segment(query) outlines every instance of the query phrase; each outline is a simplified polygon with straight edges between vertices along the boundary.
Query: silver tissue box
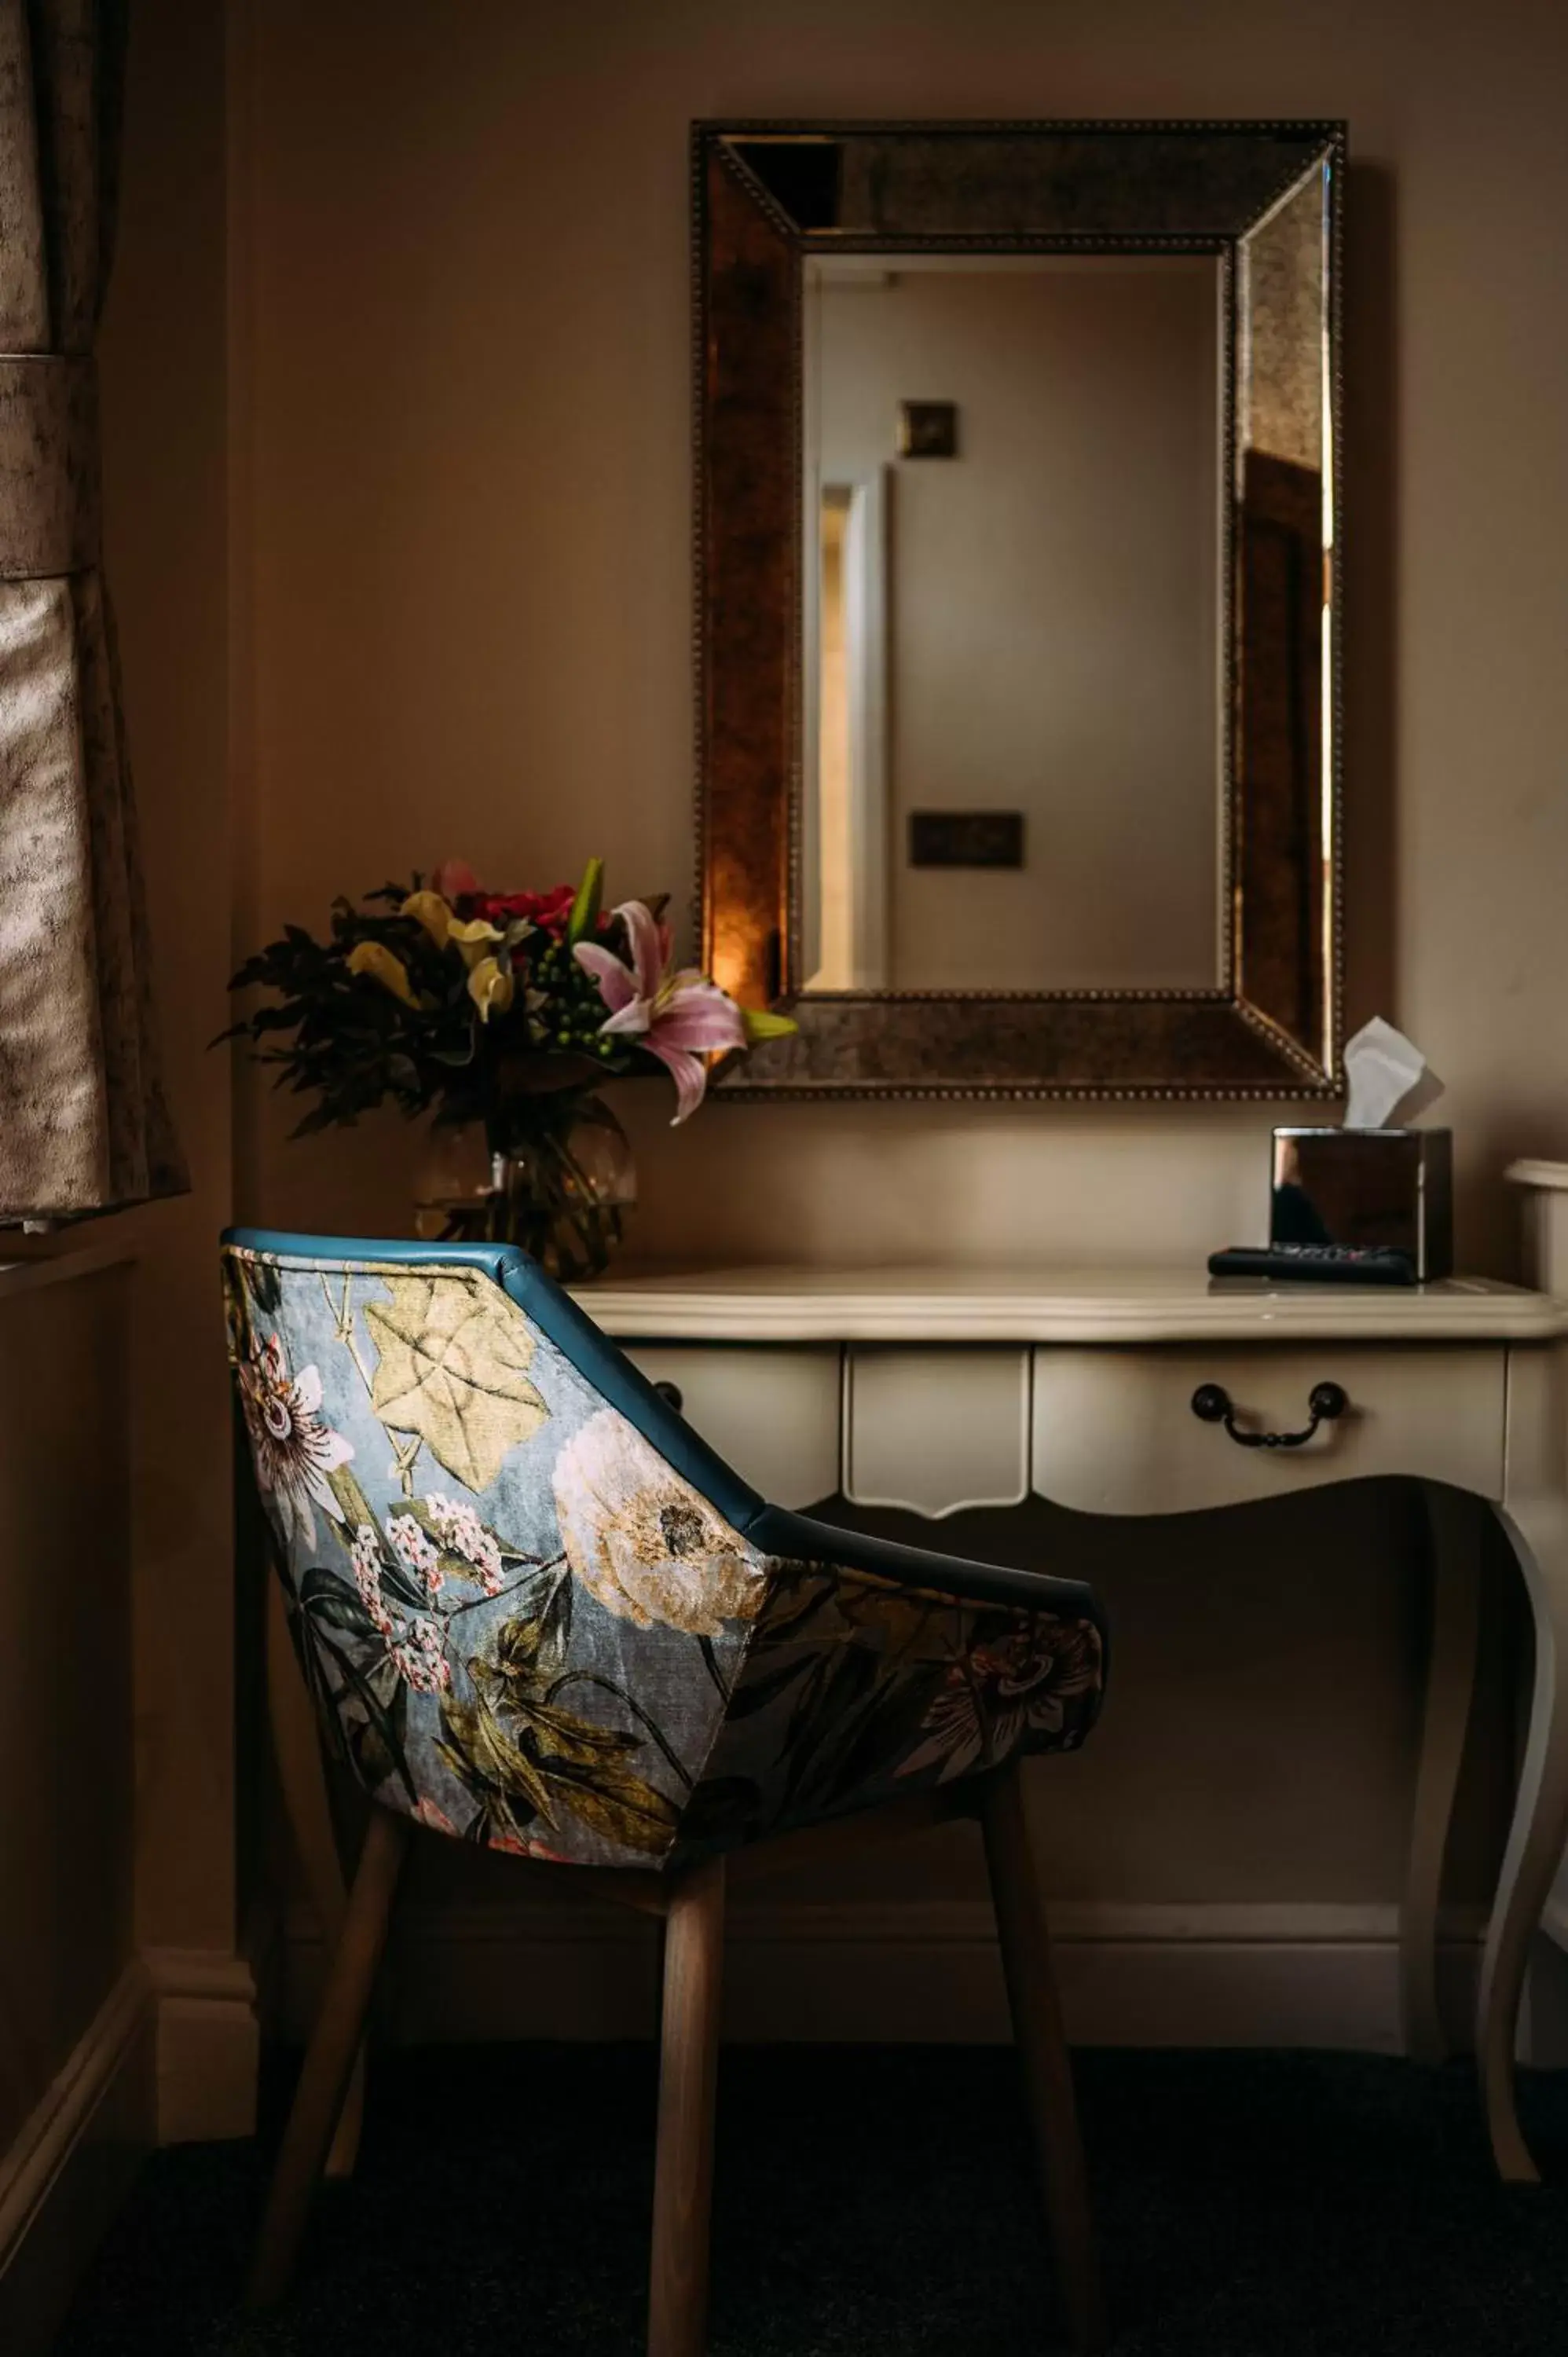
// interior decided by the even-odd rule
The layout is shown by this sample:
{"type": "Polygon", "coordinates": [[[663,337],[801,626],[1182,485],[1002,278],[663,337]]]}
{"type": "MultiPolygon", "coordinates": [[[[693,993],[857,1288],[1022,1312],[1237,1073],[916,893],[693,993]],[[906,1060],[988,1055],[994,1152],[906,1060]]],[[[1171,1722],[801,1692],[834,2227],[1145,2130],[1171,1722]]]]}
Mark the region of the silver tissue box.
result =
{"type": "Polygon", "coordinates": [[[1452,1271],[1452,1132],[1446,1128],[1360,1129],[1285,1126],[1273,1131],[1270,1243],[1309,1243],[1391,1247],[1409,1255],[1422,1282],[1447,1276],[1452,1271]]]}

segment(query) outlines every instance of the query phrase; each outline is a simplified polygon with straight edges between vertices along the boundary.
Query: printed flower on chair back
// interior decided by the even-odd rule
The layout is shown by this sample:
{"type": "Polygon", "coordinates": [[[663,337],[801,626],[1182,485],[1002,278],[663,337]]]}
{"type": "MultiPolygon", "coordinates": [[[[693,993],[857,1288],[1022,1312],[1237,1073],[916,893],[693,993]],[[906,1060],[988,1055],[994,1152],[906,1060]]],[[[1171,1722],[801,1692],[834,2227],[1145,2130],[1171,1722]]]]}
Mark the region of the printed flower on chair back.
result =
{"type": "Polygon", "coordinates": [[[589,1420],[561,1452],[552,1482],[563,1544],[575,1576],[609,1611],[643,1628],[658,1624],[709,1639],[721,1633],[725,1622],[753,1620],[764,1601],[766,1565],[700,1496],[682,1482],[624,1418],[608,1407],[589,1420]]]}
{"type": "Polygon", "coordinates": [[[377,1800],[465,1841],[564,1861],[670,1865],[1001,1761],[1020,1750],[1069,1748],[1081,1740],[1099,1706],[1101,1644],[1092,1620],[921,1593],[835,1564],[782,1561],[758,1553],[487,1273],[470,1265],[277,1256],[232,1245],[224,1254],[231,1357],[303,1671],[337,1751],[377,1800]]]}
{"type": "Polygon", "coordinates": [[[330,1486],[329,1475],[354,1455],[351,1446],[319,1419],[324,1387],[317,1366],[307,1366],[291,1379],[278,1336],[274,1334],[258,1342],[252,1336],[245,1356],[237,1365],[240,1397],[260,1489],[286,1532],[295,1530],[307,1544],[315,1540],[314,1507],[318,1506],[340,1521],[342,1512],[330,1486]]]}

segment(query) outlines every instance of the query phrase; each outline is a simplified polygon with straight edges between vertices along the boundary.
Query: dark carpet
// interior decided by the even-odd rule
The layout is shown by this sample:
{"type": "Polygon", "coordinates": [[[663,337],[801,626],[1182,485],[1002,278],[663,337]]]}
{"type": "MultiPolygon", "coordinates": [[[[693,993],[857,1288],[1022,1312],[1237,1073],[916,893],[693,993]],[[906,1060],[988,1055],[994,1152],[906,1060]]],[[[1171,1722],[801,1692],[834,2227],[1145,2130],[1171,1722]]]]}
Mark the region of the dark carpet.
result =
{"type": "MultiPolygon", "coordinates": [[[[1568,2350],[1568,2078],[1526,2079],[1526,2121],[1548,2179],[1542,2189],[1503,2189],[1489,2170],[1468,2066],[1432,2071],[1382,2058],[1313,2054],[1086,2052],[1079,2065],[1117,2357],[1541,2357],[1568,2350]]],[[[639,2352],[651,2169],[654,2060],[647,2048],[546,2046],[390,2053],[379,2061],[359,2177],[324,2195],[294,2299],[264,2322],[240,2320],[233,2306],[263,2188],[265,2146],[185,2147],[156,2156],[104,2247],[57,2348],[63,2357],[635,2357],[639,2352]]],[[[722,2061],[711,2357],[1010,2357],[1061,2345],[1011,2056],[1004,2049],[728,2049],[722,2061]]]]}

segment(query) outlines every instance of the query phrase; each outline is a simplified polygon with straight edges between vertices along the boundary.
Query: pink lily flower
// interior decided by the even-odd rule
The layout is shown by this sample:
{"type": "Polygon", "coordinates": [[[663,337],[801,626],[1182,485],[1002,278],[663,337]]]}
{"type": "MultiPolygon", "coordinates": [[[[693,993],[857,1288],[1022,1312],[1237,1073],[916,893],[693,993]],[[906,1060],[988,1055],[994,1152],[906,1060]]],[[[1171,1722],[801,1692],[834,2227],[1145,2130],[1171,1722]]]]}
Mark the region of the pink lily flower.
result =
{"type": "Polygon", "coordinates": [[[645,904],[632,900],[614,911],[626,926],[632,952],[630,966],[597,942],[579,942],[573,952],[578,963],[596,977],[601,996],[610,1012],[600,1028],[602,1035],[631,1039],[665,1064],[676,1087],[677,1108],[671,1126],[683,1122],[703,1100],[707,1076],[703,1053],[745,1047],[747,1034],[740,1008],[723,990],[695,969],[671,970],[671,929],[656,920],[645,904]]]}

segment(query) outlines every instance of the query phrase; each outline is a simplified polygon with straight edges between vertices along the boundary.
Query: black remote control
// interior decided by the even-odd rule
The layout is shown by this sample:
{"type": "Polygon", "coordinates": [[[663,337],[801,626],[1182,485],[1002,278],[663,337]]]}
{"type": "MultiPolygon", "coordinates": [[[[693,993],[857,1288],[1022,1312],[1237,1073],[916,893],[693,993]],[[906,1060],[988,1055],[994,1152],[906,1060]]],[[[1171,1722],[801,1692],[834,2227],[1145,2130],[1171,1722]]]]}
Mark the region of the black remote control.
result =
{"type": "Polygon", "coordinates": [[[1211,1276],[1261,1278],[1274,1281],[1409,1286],[1417,1283],[1415,1265],[1408,1254],[1389,1246],[1359,1247],[1315,1243],[1277,1243],[1261,1247],[1231,1247],[1212,1254],[1207,1266],[1211,1276]]]}

